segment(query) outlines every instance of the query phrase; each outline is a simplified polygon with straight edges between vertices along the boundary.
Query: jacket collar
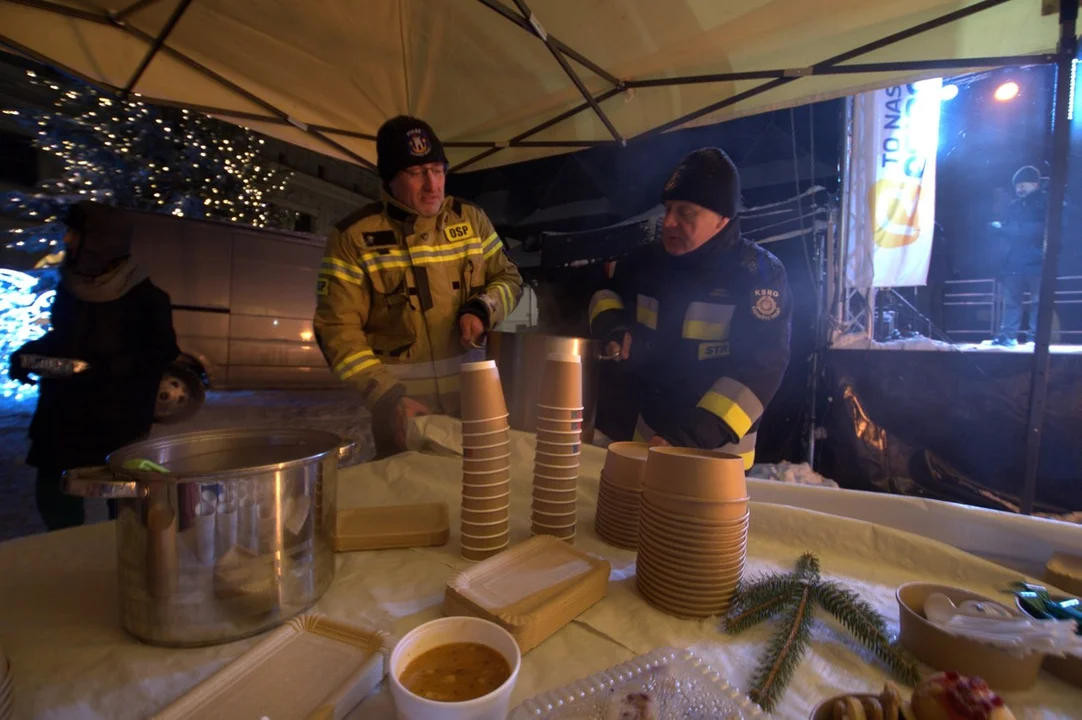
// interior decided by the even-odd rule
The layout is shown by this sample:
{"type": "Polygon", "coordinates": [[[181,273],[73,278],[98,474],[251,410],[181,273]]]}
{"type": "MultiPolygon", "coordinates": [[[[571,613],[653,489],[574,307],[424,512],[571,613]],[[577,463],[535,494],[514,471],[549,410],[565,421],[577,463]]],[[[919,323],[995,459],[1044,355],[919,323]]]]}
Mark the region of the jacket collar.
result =
{"type": "Polygon", "coordinates": [[[415,232],[437,230],[439,223],[454,201],[450,196],[446,196],[438,214],[434,217],[423,217],[417,214],[415,210],[399,202],[384,187],[381,191],[381,198],[386,216],[395,223],[401,224],[405,235],[409,235],[415,232]]]}

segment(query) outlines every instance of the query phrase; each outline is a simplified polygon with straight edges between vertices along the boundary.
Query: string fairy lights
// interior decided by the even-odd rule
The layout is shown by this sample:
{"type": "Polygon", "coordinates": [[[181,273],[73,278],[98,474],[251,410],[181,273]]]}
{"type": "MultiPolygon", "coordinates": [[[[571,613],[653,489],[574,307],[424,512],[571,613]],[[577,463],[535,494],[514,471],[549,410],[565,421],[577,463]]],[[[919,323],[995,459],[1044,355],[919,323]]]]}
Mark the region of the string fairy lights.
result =
{"type": "Polygon", "coordinates": [[[26,343],[42,336],[49,328],[49,313],[55,292],[43,278],[15,270],[0,268],[0,396],[20,401],[37,395],[37,387],[12,381],[8,376],[10,356],[26,343]]]}
{"type": "MultiPolygon", "coordinates": [[[[49,109],[23,107],[2,109],[8,122],[15,122],[31,135],[35,146],[61,161],[58,176],[42,182],[33,190],[0,192],[0,213],[16,227],[0,234],[0,246],[45,257],[42,265],[58,261],[66,205],[88,199],[128,208],[153,211],[174,216],[225,220],[260,227],[292,227],[291,212],[273,209],[267,200],[275,193],[284,191],[291,173],[271,163],[255,161],[263,141],[252,131],[194,112],[144,103],[136,93],[129,98],[112,97],[76,80],[30,70],[25,77],[42,94],[53,98],[49,109]]],[[[36,396],[36,388],[8,380],[9,355],[24,344],[44,334],[49,326],[49,311],[55,292],[55,269],[31,274],[0,267],[0,396],[20,400],[36,396]]]]}
{"type": "Polygon", "coordinates": [[[59,159],[63,167],[57,178],[43,181],[33,193],[4,193],[0,198],[0,213],[28,221],[37,226],[7,238],[7,246],[32,250],[60,239],[63,206],[85,199],[183,217],[229,220],[259,227],[280,226],[289,220],[271,208],[268,197],[284,190],[290,174],[270,163],[256,161],[262,140],[252,131],[189,111],[146,104],[137,95],[127,99],[109,96],[75,80],[43,77],[40,72],[28,71],[27,80],[42,91],[53,91],[53,107],[47,110],[13,109],[3,111],[33,134],[35,145],[59,159]]]}

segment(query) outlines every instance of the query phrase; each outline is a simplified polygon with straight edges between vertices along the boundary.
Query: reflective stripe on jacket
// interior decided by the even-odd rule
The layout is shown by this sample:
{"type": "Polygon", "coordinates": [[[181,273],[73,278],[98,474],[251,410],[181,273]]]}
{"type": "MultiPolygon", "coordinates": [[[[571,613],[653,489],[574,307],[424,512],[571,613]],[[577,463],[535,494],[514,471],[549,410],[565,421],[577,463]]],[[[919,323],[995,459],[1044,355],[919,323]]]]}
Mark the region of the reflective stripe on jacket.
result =
{"type": "Polygon", "coordinates": [[[632,336],[629,363],[637,384],[628,391],[640,396],[641,415],[636,434],[646,439],[656,433],[673,445],[727,450],[743,457],[747,468],[753,463],[755,435],[764,409],[777,391],[789,360],[791,300],[783,265],[769,252],[739,235],[739,220],[735,220],[705,245],[684,256],[669,256],[660,245],[647,247],[629,260],[618,264],[610,284],[592,297],[589,314],[592,335],[605,340],[619,340],[618,334],[628,330],[632,336]]]}
{"type": "Polygon", "coordinates": [[[500,322],[513,310],[522,294],[522,280],[485,213],[475,205],[449,197],[436,217],[422,218],[385,194],[380,202],[367,206],[340,222],[330,233],[319,275],[314,329],[322,352],[338,377],[360,390],[369,409],[389,394],[411,396],[438,412],[458,414],[458,367],[468,356],[460,341],[459,312],[467,302],[481,298],[488,311],[488,330],[500,322]]]}

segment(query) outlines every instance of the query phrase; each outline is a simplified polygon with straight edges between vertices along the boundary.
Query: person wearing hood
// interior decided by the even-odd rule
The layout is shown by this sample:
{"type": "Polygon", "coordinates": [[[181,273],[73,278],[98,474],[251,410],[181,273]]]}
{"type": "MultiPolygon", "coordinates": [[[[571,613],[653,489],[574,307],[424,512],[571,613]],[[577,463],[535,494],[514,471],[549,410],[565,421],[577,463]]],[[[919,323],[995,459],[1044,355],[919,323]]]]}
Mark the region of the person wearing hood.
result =
{"type": "Polygon", "coordinates": [[[753,464],[757,429],[764,410],[777,391],[789,361],[792,304],[784,267],[773,254],[741,236],[739,215],[740,183],[736,167],[722,150],[705,147],[686,156],[672,174],[662,193],[665,209],[662,242],[645,247],[627,261],[617,263],[608,286],[593,295],[589,308],[591,335],[608,343],[609,353],[626,362],[637,385],[631,392],[639,396],[640,410],[634,438],[657,444],[721,450],[742,456],[746,469],[753,464]]]}
{"type": "Polygon", "coordinates": [[[51,313],[51,328],[46,335],[23,346],[10,357],[11,378],[32,385],[31,371],[23,366],[22,357],[32,355],[86,362],[88,368],[69,377],[41,377],[38,402],[30,427],[31,446],[26,463],[37,468],[36,505],[49,531],[83,524],[85,519],[83,499],[62,493],[60,476],[67,469],[104,464],[106,455],[150,434],[161,374],[179,354],[173,327],[170,297],[150,281],[130,255],[133,227],[121,210],[87,200],[72,207],[65,221],[65,259],[51,313]]]}

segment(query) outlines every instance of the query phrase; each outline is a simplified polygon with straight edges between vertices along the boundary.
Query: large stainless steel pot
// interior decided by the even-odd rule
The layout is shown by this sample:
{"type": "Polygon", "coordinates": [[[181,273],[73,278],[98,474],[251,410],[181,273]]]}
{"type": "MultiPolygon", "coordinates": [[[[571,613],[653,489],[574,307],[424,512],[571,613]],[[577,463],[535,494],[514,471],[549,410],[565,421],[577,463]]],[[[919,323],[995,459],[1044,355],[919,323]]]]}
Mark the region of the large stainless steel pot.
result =
{"type": "Polygon", "coordinates": [[[583,438],[588,441],[592,440],[598,392],[597,388],[600,363],[603,349],[601,341],[586,338],[551,335],[530,330],[522,332],[489,332],[486,356],[497,364],[509,414],[510,427],[529,432],[535,431],[540,384],[548,353],[574,354],[582,357],[584,418],[583,427],[583,438]]]}
{"type": "Polygon", "coordinates": [[[131,444],[107,456],[107,467],[84,468],[64,473],[65,490],[70,494],[119,500],[116,539],[122,624],[131,634],[150,644],[178,647],[217,644],[256,634],[281,623],[312,605],[325,592],[335,575],[331,535],[335,514],[338,463],[355,453],[355,446],[330,433],[308,430],[256,430],[238,429],[188,433],[131,444]]]}

